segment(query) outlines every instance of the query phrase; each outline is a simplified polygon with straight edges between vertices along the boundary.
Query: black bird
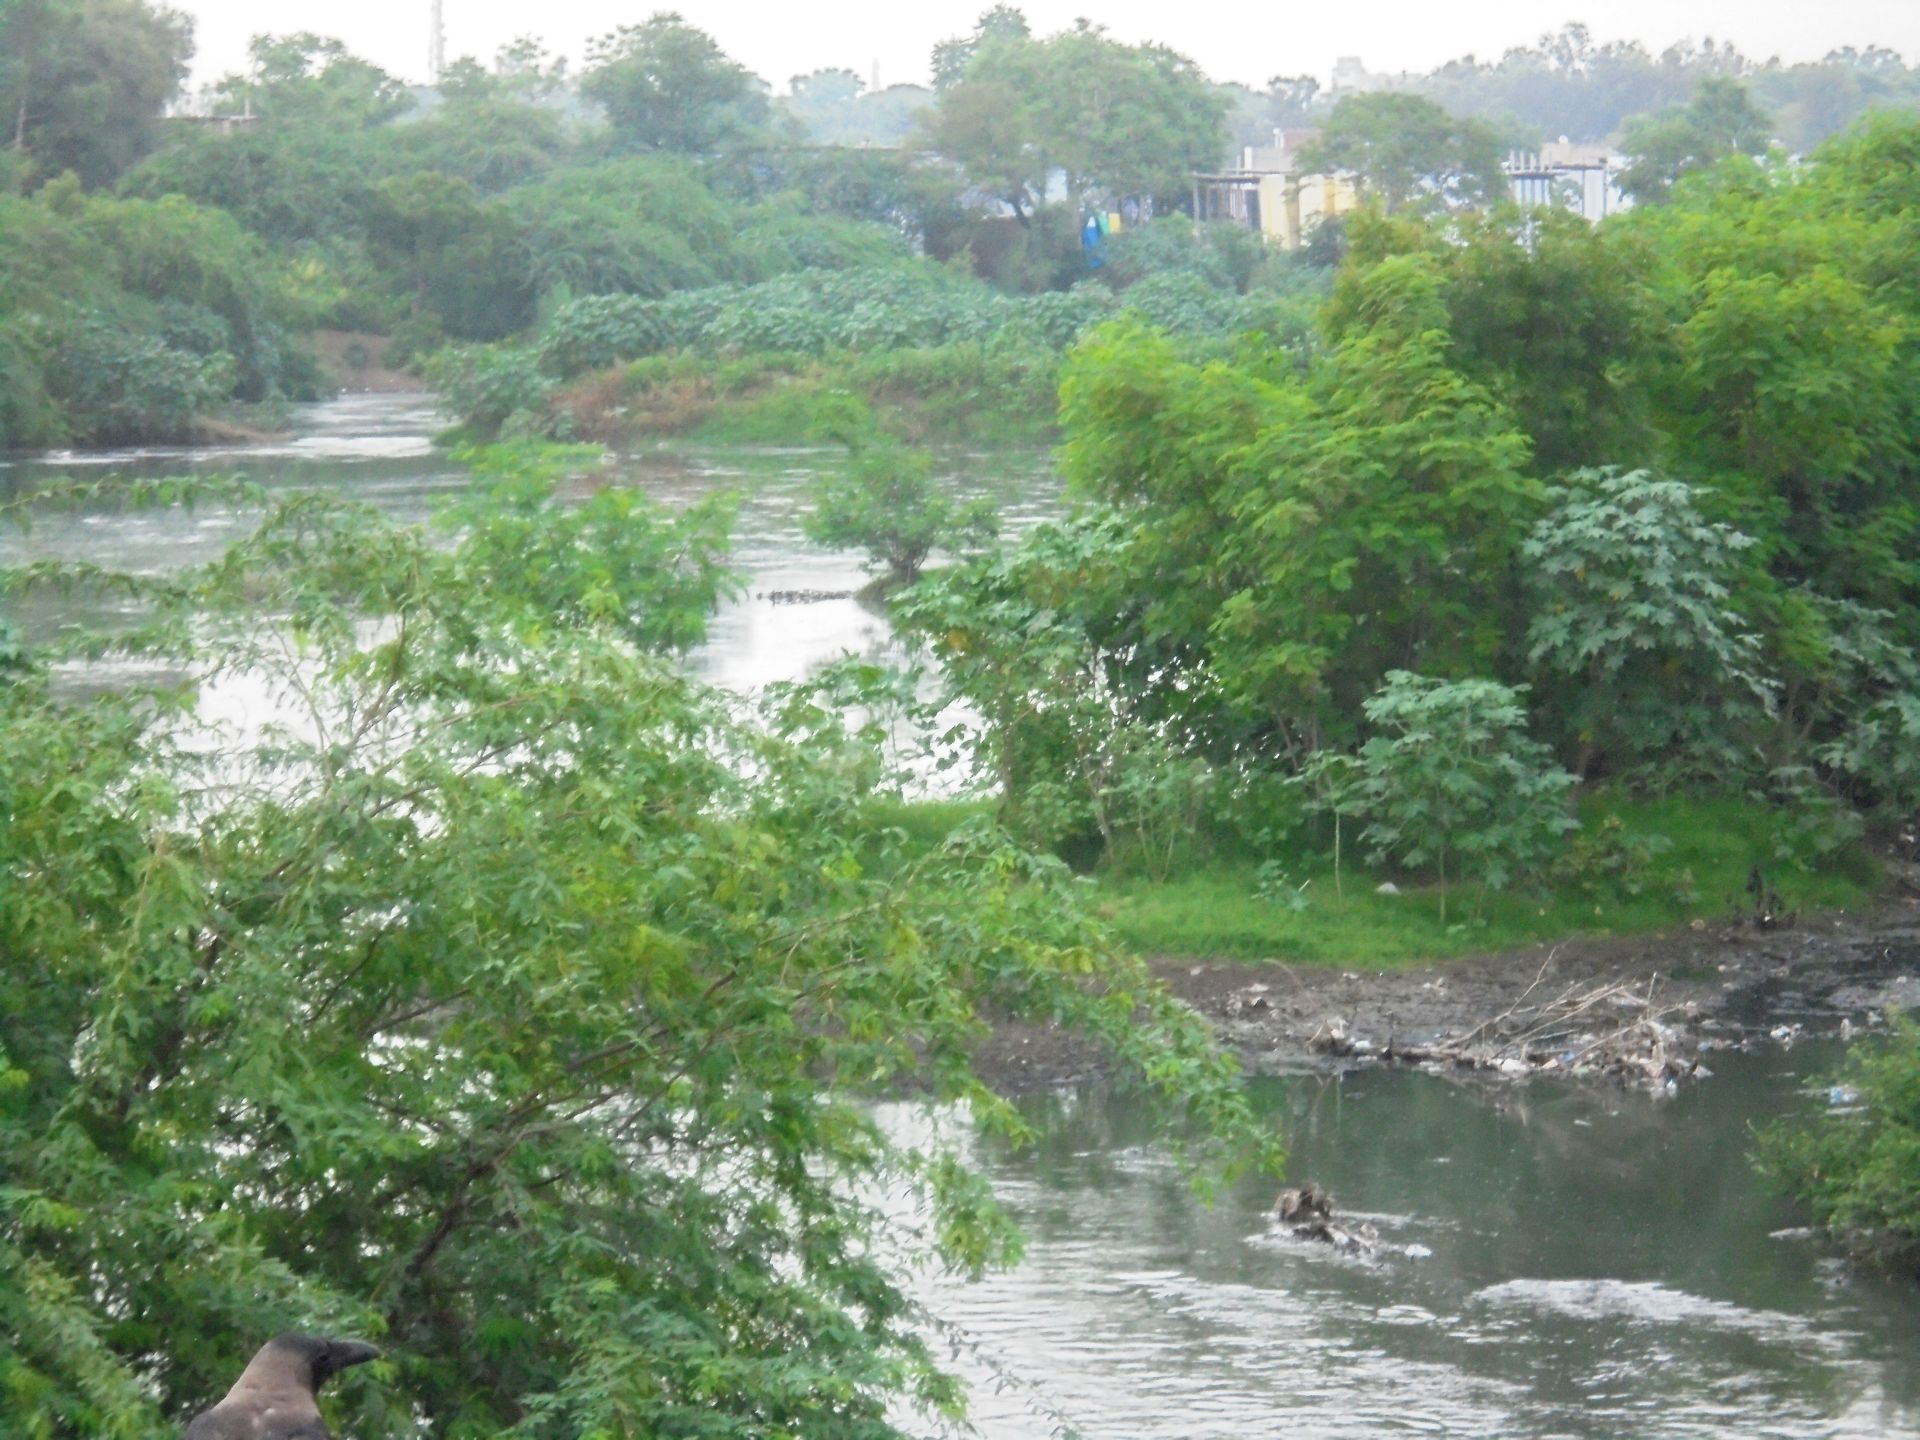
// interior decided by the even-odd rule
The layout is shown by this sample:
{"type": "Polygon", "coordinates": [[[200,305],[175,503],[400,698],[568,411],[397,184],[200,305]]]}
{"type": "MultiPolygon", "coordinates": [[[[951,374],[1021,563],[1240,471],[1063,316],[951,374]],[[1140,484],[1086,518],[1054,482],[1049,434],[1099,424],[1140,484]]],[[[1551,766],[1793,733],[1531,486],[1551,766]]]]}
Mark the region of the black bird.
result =
{"type": "Polygon", "coordinates": [[[332,1440],[315,1402],[316,1392],[329,1377],[341,1370],[379,1357],[378,1349],[361,1341],[332,1339],[289,1332],[272,1339],[258,1351],[223,1400],[194,1419],[186,1429],[184,1440],[332,1440]]]}

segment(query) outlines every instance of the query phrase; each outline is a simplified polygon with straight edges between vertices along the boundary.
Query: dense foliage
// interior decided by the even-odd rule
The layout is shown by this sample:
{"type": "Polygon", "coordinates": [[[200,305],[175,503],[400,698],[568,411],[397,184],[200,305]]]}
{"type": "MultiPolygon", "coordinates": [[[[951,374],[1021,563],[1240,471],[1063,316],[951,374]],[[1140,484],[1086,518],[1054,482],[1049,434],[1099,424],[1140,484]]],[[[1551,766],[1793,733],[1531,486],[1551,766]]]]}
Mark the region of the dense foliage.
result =
{"type": "MultiPolygon", "coordinates": [[[[1271,850],[1290,834],[1362,842],[1406,871],[1444,882],[1462,860],[1489,886],[1550,872],[1564,831],[1566,776],[1649,789],[1731,788],[1780,807],[1779,838],[1754,864],[1806,863],[1871,823],[1912,816],[1920,599],[1911,559],[1920,481],[1910,445],[1920,297],[1912,285],[1920,125],[1887,115],[1833,142],[1802,170],[1775,169],[1737,154],[1676,184],[1667,200],[1592,227],[1569,217],[1364,215],[1349,225],[1349,254],[1308,338],[1276,325],[1230,349],[1196,350],[1131,315],[1098,327],[1071,352],[1062,384],[1063,467],[1086,513],[925,587],[902,610],[978,715],[1011,824],[1069,850],[1087,836],[1116,863],[1133,847],[1108,806],[1124,757],[1160,746],[1159,767],[1210,766],[1210,797],[1180,807],[1195,854],[1224,834],[1271,850]],[[1487,755],[1483,779],[1452,774],[1487,755]],[[1476,811],[1477,796],[1522,808],[1476,811]]],[[[1160,268],[1120,290],[1120,301],[1231,266],[1156,225],[1133,244],[1165,252],[1160,268]]]]}
{"type": "MultiPolygon", "coordinates": [[[[74,638],[0,676],[0,1154],[0,1392],[21,1434],[146,1437],[216,1397],[258,1338],[296,1325],[384,1337],[388,1364],[341,1387],[356,1436],[615,1434],[893,1436],[901,1412],[957,1409],[899,1283],[904,1256],[975,1269],[1013,1253],[1005,1219],[945,1148],[906,1149],[881,1131],[860,1096],[912,1084],[1015,1133],[1019,1121],[969,1070],[987,1007],[1084,1029],[1188,1127],[1195,1160],[1229,1169],[1274,1158],[1202,1024],[1103,939],[1049,863],[977,823],[926,849],[863,817],[891,783],[878,751],[803,689],[777,697],[764,720],[690,681],[669,657],[696,640],[727,575],[723,508],[663,515],[617,482],[568,507],[553,498],[569,457],[492,454],[442,537],[394,526],[359,504],[309,495],[283,499],[218,563],[161,580],[121,578],[147,609],[136,632],[74,638]],[[107,650],[182,679],[73,701],[57,694],[48,667],[67,655],[107,650]],[[201,722],[195,696],[212,684],[244,684],[262,708],[238,736],[201,722]],[[904,1180],[931,1208],[892,1237],[872,1197],[904,1180]]],[[[109,577],[49,567],[5,575],[6,588],[109,577]]]]}
{"type": "Polygon", "coordinates": [[[1889,1032],[1857,1042],[1844,1068],[1821,1095],[1822,1113],[1804,1115],[1763,1132],[1760,1154],[1762,1168],[1809,1205],[1819,1223],[1858,1253],[1911,1269],[1920,1264],[1920,1019],[1895,1013],[1889,1032]]]}

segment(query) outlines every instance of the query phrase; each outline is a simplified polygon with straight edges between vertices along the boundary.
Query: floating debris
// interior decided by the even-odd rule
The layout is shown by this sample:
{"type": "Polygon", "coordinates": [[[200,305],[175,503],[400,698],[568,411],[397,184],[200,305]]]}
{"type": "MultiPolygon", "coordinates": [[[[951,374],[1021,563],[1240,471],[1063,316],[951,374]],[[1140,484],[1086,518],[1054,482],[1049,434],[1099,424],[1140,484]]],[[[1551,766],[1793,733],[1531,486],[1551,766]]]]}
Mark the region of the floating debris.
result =
{"type": "Polygon", "coordinates": [[[1304,1186],[1282,1190],[1271,1212],[1286,1231],[1296,1238],[1326,1244],[1343,1253],[1371,1258],[1379,1247],[1378,1234],[1370,1224],[1350,1228],[1335,1221],[1331,1196],[1322,1186],[1311,1182],[1304,1186]]]}
{"type": "Polygon", "coordinates": [[[777,605],[809,604],[853,598],[857,592],[848,590],[779,589],[759,593],[758,598],[777,605]]]}

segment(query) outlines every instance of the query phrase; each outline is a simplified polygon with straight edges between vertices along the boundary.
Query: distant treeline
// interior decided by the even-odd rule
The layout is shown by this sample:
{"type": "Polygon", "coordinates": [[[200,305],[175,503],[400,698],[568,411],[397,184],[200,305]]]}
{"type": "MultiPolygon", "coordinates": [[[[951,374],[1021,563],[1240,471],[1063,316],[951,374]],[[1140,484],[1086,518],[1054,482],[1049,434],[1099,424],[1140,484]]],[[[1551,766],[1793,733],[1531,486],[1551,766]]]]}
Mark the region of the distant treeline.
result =
{"type": "MultiPolygon", "coordinates": [[[[1463,59],[1427,76],[1357,78],[1402,90],[1323,93],[1315,81],[1281,75],[1261,90],[1217,83],[1166,47],[1122,45],[1091,24],[1040,37],[1006,5],[934,49],[932,86],[867,91],[848,70],[794,76],[781,97],[677,15],[663,13],[596,39],[577,72],[527,38],[484,63],[461,58],[430,88],[409,87],[327,38],[305,33],[256,39],[249,67],[196,97],[193,118],[162,118],[178,101],[193,47],[189,22],[144,0],[25,0],[0,15],[0,387],[0,447],[181,438],[209,409],[311,396],[319,383],[301,337],[319,327],[390,335],[389,363],[409,365],[448,346],[526,342],[502,413],[542,409],[541,385],[569,378],[552,357],[574,339],[606,350],[604,330],[574,338],[578,302],[623,297],[656,303],[606,358],[634,360],[678,348],[707,353],[923,350],[1007,332],[1052,357],[1118,297],[1168,328],[1222,338],[1241,329],[1300,330],[1303,312],[1284,297],[1321,289],[1340,242],[1331,228],[1303,265],[1263,258],[1247,236],[1088,237],[1084,222],[1111,210],[1168,215],[1189,203],[1190,177],[1282,126],[1322,126],[1324,152],[1396,212],[1409,203],[1495,203],[1501,146],[1617,134],[1640,159],[1645,199],[1726,151],[1807,146],[1868,108],[1912,101],[1915,73],[1890,52],[1844,50],[1813,66],[1758,65],[1710,43],[1653,55],[1633,45],[1596,46],[1578,25],[1487,65],[1463,59]],[[1092,284],[1098,292],[1005,326],[1002,300],[1092,284]],[[788,316],[787,330],[725,314],[729,297],[788,316]],[[798,311],[832,289],[832,319],[798,311]]],[[[1034,387],[1006,388],[1004,367],[934,366],[986,395],[1044,391],[1049,369],[1021,362],[1034,387]]]]}

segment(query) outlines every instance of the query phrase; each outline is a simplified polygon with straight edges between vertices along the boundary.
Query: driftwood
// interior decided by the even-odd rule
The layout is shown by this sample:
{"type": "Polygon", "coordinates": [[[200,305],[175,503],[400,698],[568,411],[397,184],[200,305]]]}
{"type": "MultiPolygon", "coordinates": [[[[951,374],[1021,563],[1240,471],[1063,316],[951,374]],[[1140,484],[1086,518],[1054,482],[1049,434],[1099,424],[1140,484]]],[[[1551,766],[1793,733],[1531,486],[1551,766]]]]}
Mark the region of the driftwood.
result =
{"type": "Polygon", "coordinates": [[[1570,985],[1550,996],[1541,996],[1546,965],[1532,983],[1508,1008],[1459,1037],[1448,1037],[1426,1044],[1406,1044],[1390,1039],[1382,1050],[1348,1036],[1343,1022],[1330,1019],[1307,1039],[1308,1049],[1330,1056],[1374,1056],[1392,1062],[1453,1071],[1496,1072],[1503,1075],[1562,1074],[1608,1078],[1667,1094],[1683,1079],[1710,1074],[1700,1063],[1698,1043],[1688,1029],[1692,1007],[1660,1004],[1658,976],[1641,987],[1628,983],[1570,985]]]}

